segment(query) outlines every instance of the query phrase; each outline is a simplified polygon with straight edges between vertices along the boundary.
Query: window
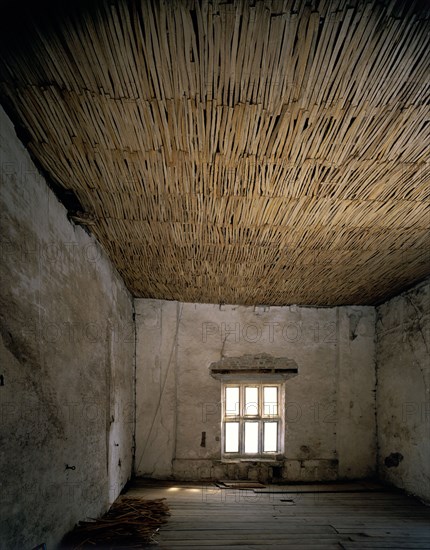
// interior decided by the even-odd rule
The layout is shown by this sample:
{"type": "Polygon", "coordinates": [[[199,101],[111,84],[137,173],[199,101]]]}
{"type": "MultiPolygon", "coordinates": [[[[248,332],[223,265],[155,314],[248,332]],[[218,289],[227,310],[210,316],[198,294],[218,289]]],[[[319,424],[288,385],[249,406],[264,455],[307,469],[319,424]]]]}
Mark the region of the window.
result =
{"type": "Polygon", "coordinates": [[[223,456],[227,458],[243,457],[256,458],[270,458],[275,455],[283,452],[283,447],[282,385],[278,384],[231,383],[223,385],[222,391],[223,415],[222,421],[223,445],[223,456]]]}

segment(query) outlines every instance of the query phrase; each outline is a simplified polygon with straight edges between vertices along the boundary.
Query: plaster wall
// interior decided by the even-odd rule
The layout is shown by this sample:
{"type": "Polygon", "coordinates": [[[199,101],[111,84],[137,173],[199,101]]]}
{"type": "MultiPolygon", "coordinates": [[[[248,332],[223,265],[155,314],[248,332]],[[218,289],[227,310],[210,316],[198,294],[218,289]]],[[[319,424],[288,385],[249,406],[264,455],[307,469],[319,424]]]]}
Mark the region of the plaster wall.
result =
{"type": "Polygon", "coordinates": [[[367,477],[375,473],[376,439],[375,424],[374,307],[350,307],[328,308],[222,306],[135,299],[137,344],[136,355],[137,385],[136,474],[159,478],[192,479],[240,478],[265,480],[279,478],[304,481],[367,477]],[[220,444],[221,432],[221,382],[210,375],[209,366],[224,357],[238,357],[263,353],[276,357],[286,357],[297,362],[298,375],[285,382],[285,457],[274,467],[269,463],[246,462],[226,463],[221,460],[220,444]]]}
{"type": "Polygon", "coordinates": [[[377,308],[376,334],[377,338],[377,391],[378,465],[381,478],[430,502],[430,279],[410,290],[390,300],[377,308]]]}
{"type": "Polygon", "coordinates": [[[0,547],[11,549],[31,548],[43,542],[51,549],[78,520],[100,515],[116,497],[131,474],[133,445],[134,405],[134,333],[132,300],[121,279],[96,241],[81,228],[69,222],[65,211],[34,166],[5,113],[0,108],[0,225],[1,237],[0,292],[0,547]]]}

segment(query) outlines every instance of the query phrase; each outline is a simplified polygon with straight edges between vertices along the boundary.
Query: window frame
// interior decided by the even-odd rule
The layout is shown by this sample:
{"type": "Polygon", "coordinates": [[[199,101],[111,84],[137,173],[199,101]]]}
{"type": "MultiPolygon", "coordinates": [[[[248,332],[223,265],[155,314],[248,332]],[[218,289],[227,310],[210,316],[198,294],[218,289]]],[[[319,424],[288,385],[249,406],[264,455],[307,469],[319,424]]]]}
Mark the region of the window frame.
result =
{"type": "Polygon", "coordinates": [[[235,380],[223,381],[221,389],[222,416],[221,419],[221,453],[222,459],[229,461],[233,460],[250,461],[276,461],[280,455],[284,454],[284,429],[285,421],[284,417],[285,405],[285,384],[279,382],[269,381],[265,382],[260,380],[235,380]],[[244,448],[245,444],[245,422],[250,422],[254,421],[258,422],[258,453],[246,453],[244,448]],[[239,448],[237,452],[228,452],[225,450],[226,440],[226,423],[235,422],[239,424],[239,448]],[[265,422],[277,422],[277,451],[263,451],[264,439],[265,422]],[[277,414],[264,414],[264,387],[277,387],[277,414]],[[258,409],[257,414],[246,414],[245,387],[258,387],[258,409]],[[227,414],[226,405],[226,390],[230,387],[239,387],[239,409],[236,414],[227,414]]]}

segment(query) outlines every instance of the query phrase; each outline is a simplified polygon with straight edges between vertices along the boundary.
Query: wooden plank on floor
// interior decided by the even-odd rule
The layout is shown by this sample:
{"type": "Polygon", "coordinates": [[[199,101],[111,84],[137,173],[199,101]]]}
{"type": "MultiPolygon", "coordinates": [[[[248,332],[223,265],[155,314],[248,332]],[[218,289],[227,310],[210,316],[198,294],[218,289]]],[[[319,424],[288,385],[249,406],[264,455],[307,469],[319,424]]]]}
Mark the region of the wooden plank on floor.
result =
{"type": "MultiPolygon", "coordinates": [[[[430,508],[423,505],[417,500],[399,492],[373,486],[371,491],[363,492],[363,485],[336,484],[336,491],[322,493],[322,491],[295,493],[285,492],[285,487],[277,486],[267,493],[257,494],[251,490],[224,490],[213,486],[175,485],[173,490],[166,484],[159,487],[152,485],[148,490],[152,498],[167,498],[170,507],[171,515],[168,523],[162,527],[157,538],[158,548],[166,550],[202,549],[215,550],[262,550],[270,548],[283,550],[370,549],[430,549],[430,508]]],[[[136,494],[142,496],[146,489],[140,486],[136,494]]]]}
{"type": "Polygon", "coordinates": [[[342,542],[342,547],[346,550],[354,550],[358,549],[362,550],[369,549],[387,549],[395,550],[393,549],[404,550],[414,549],[417,550],[429,550],[429,546],[428,542],[405,542],[394,540],[390,541],[372,541],[366,542],[362,541],[358,542],[342,542]]]}
{"type": "MultiPolygon", "coordinates": [[[[318,550],[329,550],[336,549],[338,550],[342,548],[338,543],[320,545],[316,546],[312,544],[287,544],[279,545],[278,543],[269,546],[265,545],[248,545],[245,541],[242,545],[217,546],[209,546],[210,550],[236,550],[240,547],[240,550],[264,550],[264,548],[273,548],[277,550],[289,550],[293,549],[304,550],[314,550],[315,548],[318,550]]],[[[183,545],[167,546],[160,545],[156,547],[165,550],[182,550],[187,547],[187,542],[183,545]]],[[[190,548],[195,547],[196,549],[200,546],[189,545],[190,548]]]]}

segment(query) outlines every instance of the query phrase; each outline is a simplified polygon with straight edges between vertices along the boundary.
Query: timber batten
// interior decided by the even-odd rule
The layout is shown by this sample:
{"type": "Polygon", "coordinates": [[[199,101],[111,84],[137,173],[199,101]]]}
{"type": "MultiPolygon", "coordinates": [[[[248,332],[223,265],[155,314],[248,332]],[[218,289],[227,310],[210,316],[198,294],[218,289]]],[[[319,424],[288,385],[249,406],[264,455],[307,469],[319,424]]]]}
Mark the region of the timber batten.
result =
{"type": "Polygon", "coordinates": [[[53,26],[28,19],[26,34],[1,44],[0,95],[29,134],[28,147],[41,166],[60,185],[75,192],[96,234],[134,296],[197,302],[280,305],[293,303],[319,305],[374,304],[430,274],[428,230],[430,223],[429,148],[429,13],[417,4],[386,1],[258,2],[124,2],[99,2],[90,10],[83,9],[60,18],[52,8],[53,26]]]}

